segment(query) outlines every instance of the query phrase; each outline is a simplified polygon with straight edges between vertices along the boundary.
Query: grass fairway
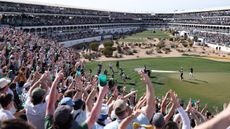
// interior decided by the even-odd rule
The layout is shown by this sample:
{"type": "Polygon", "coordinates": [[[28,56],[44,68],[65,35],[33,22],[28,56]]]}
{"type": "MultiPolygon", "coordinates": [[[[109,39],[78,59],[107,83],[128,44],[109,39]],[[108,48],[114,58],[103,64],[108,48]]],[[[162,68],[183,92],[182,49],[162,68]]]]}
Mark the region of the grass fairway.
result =
{"type": "MultiPolygon", "coordinates": [[[[160,97],[166,93],[170,89],[175,90],[181,98],[187,101],[189,98],[196,99],[200,99],[203,104],[209,103],[209,107],[216,106],[221,107],[224,102],[230,102],[230,82],[229,84],[230,76],[230,63],[218,62],[200,58],[190,57],[176,57],[171,58],[164,58],[140,59],[120,61],[120,67],[124,69],[125,73],[132,79],[128,81],[127,90],[133,87],[138,90],[140,96],[145,92],[145,87],[140,79],[138,74],[133,69],[142,67],[146,65],[148,69],[161,70],[170,70],[175,71],[179,70],[181,66],[183,67],[185,72],[184,74],[185,80],[181,81],[179,78],[179,74],[156,73],[152,73],[151,77],[156,89],[156,95],[160,97]],[[190,80],[188,73],[191,65],[194,69],[195,79],[190,80]]],[[[98,62],[93,62],[87,64],[86,68],[90,68],[95,71],[97,70],[97,66],[98,62]]],[[[115,63],[116,62],[103,62],[103,69],[108,69],[110,73],[109,67],[109,63],[112,63],[116,72],[115,63]]],[[[117,74],[119,85],[122,85],[122,82],[120,78],[119,74],[117,74]]]]}
{"type": "Polygon", "coordinates": [[[148,39],[146,38],[154,38],[165,39],[170,37],[169,34],[165,33],[167,32],[156,30],[154,34],[153,31],[146,31],[139,33],[134,34],[130,36],[126,36],[124,39],[120,39],[119,41],[124,42],[144,42],[144,41],[148,39]]]}

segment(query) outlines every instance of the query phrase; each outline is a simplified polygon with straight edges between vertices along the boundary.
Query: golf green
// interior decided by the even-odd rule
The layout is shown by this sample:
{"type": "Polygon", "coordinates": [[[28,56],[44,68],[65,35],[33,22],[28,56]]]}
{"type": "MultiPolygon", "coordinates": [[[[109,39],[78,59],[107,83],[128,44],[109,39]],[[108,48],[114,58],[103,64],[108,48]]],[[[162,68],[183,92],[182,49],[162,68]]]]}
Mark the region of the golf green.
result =
{"type": "MultiPolygon", "coordinates": [[[[143,68],[146,64],[147,69],[154,70],[162,70],[179,71],[182,66],[184,70],[184,76],[185,80],[181,81],[179,73],[151,73],[151,78],[154,85],[155,89],[156,96],[160,97],[166,93],[170,89],[175,90],[179,97],[186,101],[190,98],[197,100],[201,100],[201,104],[208,104],[210,109],[214,106],[222,107],[223,103],[230,102],[230,82],[229,84],[230,76],[230,63],[213,61],[201,58],[193,57],[173,57],[169,58],[152,58],[142,59],[128,60],[120,61],[120,67],[124,70],[125,74],[132,80],[127,80],[126,87],[127,87],[127,91],[131,88],[135,88],[138,92],[138,96],[141,96],[145,91],[145,87],[138,74],[134,69],[137,68],[143,68]],[[190,80],[189,74],[189,70],[192,66],[194,70],[194,78],[190,80]]],[[[107,62],[102,62],[103,68],[108,70],[111,76],[111,72],[109,69],[109,64],[113,64],[114,70],[118,72],[115,77],[118,81],[120,86],[124,86],[122,82],[121,78],[119,74],[119,70],[117,70],[115,65],[117,61],[105,61],[107,62]]],[[[97,64],[100,62],[91,62],[86,65],[86,69],[92,69],[95,73],[97,70],[97,64]]]]}

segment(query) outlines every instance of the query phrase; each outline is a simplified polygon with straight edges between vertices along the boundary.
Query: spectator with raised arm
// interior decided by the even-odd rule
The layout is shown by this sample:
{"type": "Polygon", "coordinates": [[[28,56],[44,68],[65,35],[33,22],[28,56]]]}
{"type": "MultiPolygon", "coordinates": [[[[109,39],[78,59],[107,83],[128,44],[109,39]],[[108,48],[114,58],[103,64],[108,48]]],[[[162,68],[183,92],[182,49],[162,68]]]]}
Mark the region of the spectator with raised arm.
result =
{"type": "Polygon", "coordinates": [[[69,128],[76,129],[91,129],[96,121],[100,113],[100,109],[102,105],[103,100],[108,91],[108,86],[101,88],[100,89],[98,98],[92,110],[92,112],[85,122],[84,123],[80,125],[76,123],[73,119],[72,113],[72,109],[70,106],[66,105],[60,105],[55,109],[56,98],[57,90],[57,85],[60,80],[61,78],[62,80],[63,75],[62,71],[60,71],[54,81],[52,85],[48,100],[48,105],[46,109],[46,115],[45,128],[48,129],[52,128],[57,129],[65,128],[66,129],[71,129],[69,128]]]}
{"type": "MultiPolygon", "coordinates": [[[[188,116],[188,115],[183,108],[183,106],[182,108],[179,102],[179,99],[178,99],[176,94],[174,92],[170,92],[172,93],[170,94],[173,102],[175,105],[176,109],[179,113],[180,118],[181,116],[182,124],[182,129],[191,129],[190,120],[188,116]]],[[[167,125],[168,127],[167,122],[165,126],[167,127],[167,125]]]]}
{"type": "Polygon", "coordinates": [[[146,85],[146,107],[145,105],[142,109],[141,107],[141,112],[139,115],[135,114],[128,114],[127,112],[127,108],[126,104],[124,100],[117,100],[117,103],[115,103],[115,108],[114,106],[115,112],[115,113],[118,117],[118,120],[115,121],[106,126],[105,129],[114,128],[112,129],[118,128],[118,124],[119,125],[119,129],[126,129],[126,128],[130,129],[134,128],[132,126],[133,122],[137,122],[137,123],[149,125],[150,124],[149,122],[151,119],[155,110],[154,92],[154,88],[152,83],[148,75],[143,72],[140,72],[142,79],[146,85]]]}
{"type": "Polygon", "coordinates": [[[194,128],[197,129],[227,129],[230,125],[230,103],[227,108],[220,113],[216,115],[213,119],[209,120],[206,122],[194,128]]]}

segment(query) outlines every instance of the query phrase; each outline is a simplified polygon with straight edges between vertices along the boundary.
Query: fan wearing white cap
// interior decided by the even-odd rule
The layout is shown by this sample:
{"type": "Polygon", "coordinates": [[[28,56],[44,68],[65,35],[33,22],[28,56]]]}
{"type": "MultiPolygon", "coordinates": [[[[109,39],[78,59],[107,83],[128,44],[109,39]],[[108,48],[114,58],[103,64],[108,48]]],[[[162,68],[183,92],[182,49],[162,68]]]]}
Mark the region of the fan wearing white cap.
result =
{"type": "Polygon", "coordinates": [[[9,94],[13,95],[13,91],[9,88],[9,82],[10,84],[11,80],[7,78],[1,78],[0,81],[0,92],[1,94],[5,94],[9,93],[9,94]]]}
{"type": "Polygon", "coordinates": [[[116,100],[114,104],[113,108],[118,119],[106,125],[104,129],[119,129],[117,128],[126,129],[133,129],[132,124],[135,122],[142,124],[148,125],[154,113],[155,109],[155,101],[153,101],[154,99],[154,88],[152,83],[148,75],[143,72],[141,72],[141,75],[146,85],[146,106],[144,107],[142,107],[141,113],[137,116],[130,115],[129,111],[128,113],[129,106],[128,108],[127,102],[121,99],[116,100]],[[122,127],[119,127],[120,126],[122,127]]]}
{"type": "Polygon", "coordinates": [[[93,128],[91,129],[104,129],[105,125],[109,122],[107,121],[108,119],[107,120],[108,116],[109,109],[108,105],[104,104],[102,104],[101,111],[101,112],[96,123],[95,123],[93,128]]]}

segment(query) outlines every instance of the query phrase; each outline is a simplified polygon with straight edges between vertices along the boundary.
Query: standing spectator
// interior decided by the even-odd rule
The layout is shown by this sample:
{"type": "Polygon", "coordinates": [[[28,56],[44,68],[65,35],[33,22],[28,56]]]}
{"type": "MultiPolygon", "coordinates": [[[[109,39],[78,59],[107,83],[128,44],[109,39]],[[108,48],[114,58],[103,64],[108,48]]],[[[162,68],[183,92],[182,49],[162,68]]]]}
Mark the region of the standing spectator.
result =
{"type": "Polygon", "coordinates": [[[0,81],[0,93],[7,94],[8,93],[12,95],[13,95],[13,91],[8,87],[10,86],[8,86],[11,81],[10,80],[10,79],[5,78],[1,78],[0,81]]]}
{"type": "Polygon", "coordinates": [[[44,129],[44,125],[45,119],[44,120],[45,114],[45,112],[47,104],[45,101],[46,90],[39,87],[40,84],[43,88],[44,86],[45,80],[49,77],[49,73],[47,72],[45,72],[38,81],[31,86],[28,92],[29,97],[28,97],[26,102],[25,105],[26,114],[28,121],[32,124],[38,129],[44,129]]]}
{"type": "Polygon", "coordinates": [[[10,119],[12,120],[8,120],[1,122],[0,123],[0,129],[35,129],[33,126],[20,119],[10,119]]]}
{"type": "Polygon", "coordinates": [[[10,94],[1,94],[0,97],[0,103],[2,107],[0,110],[0,121],[2,121],[10,119],[15,119],[15,116],[13,114],[17,111],[12,109],[14,109],[13,103],[14,105],[13,100],[13,96],[10,94]]]}
{"type": "Polygon", "coordinates": [[[116,121],[112,122],[105,126],[105,129],[118,129],[116,128],[125,129],[132,129],[132,123],[135,122],[148,125],[155,111],[154,91],[154,88],[152,83],[148,75],[143,72],[141,72],[141,75],[146,85],[146,106],[142,107],[142,112],[138,115],[133,115],[130,113],[129,115],[129,107],[125,101],[121,99],[118,99],[114,104],[114,110],[117,117],[118,117],[116,121]]]}

